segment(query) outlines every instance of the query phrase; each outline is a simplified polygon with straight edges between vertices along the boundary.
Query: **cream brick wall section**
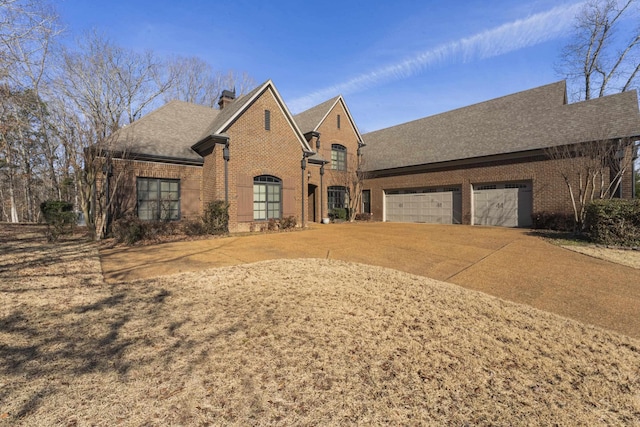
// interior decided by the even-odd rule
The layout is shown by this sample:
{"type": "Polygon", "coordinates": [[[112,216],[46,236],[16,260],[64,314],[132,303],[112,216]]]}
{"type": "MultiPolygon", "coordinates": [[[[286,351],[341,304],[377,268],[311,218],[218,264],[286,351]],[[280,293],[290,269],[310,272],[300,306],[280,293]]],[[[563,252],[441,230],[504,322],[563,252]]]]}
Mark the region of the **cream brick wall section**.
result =
{"type": "MultiPolygon", "coordinates": [[[[249,231],[252,223],[238,221],[237,187],[239,179],[243,177],[252,177],[262,175],[272,175],[281,179],[284,187],[292,187],[295,195],[295,214],[299,225],[301,221],[301,172],[300,161],[303,153],[302,146],[288,120],[279,106],[271,90],[267,89],[226,131],[230,138],[229,183],[228,181],[229,197],[230,231],[249,231]],[[271,130],[264,130],[264,110],[271,111],[271,130]]],[[[216,176],[219,181],[215,186],[215,196],[207,195],[204,200],[214,197],[224,199],[224,165],[220,146],[215,149],[213,154],[216,155],[216,176]]]]}
{"type": "Polygon", "coordinates": [[[472,188],[473,184],[521,181],[531,181],[533,185],[533,212],[561,212],[572,213],[570,198],[566,185],[558,171],[558,163],[569,160],[546,160],[541,157],[520,160],[488,162],[456,168],[445,168],[435,171],[413,173],[386,177],[369,178],[365,182],[364,189],[371,189],[371,207],[374,220],[383,220],[383,208],[384,190],[421,187],[462,186],[462,204],[463,224],[471,224],[472,198],[472,188]]]}
{"type": "Polygon", "coordinates": [[[114,174],[118,173],[116,169],[121,168],[126,169],[128,178],[123,183],[123,190],[132,196],[127,198],[126,212],[136,213],[136,177],[153,178],[159,178],[176,179],[180,180],[180,201],[181,219],[198,218],[201,214],[203,206],[201,200],[202,167],[198,166],[180,165],[156,162],[125,160],[114,160],[114,174]]]}

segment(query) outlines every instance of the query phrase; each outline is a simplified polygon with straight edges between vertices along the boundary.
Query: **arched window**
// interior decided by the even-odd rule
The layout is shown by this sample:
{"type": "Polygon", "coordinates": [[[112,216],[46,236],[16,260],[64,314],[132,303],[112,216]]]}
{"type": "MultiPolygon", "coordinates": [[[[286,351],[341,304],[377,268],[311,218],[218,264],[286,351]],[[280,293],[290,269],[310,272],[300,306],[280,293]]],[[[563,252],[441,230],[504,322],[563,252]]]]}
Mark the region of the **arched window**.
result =
{"type": "Polygon", "coordinates": [[[331,159],[331,165],[332,169],[337,170],[346,171],[346,166],[347,150],[345,146],[338,144],[332,144],[331,159]]]}
{"type": "Polygon", "coordinates": [[[282,206],[282,181],[277,177],[269,175],[254,176],[253,191],[253,216],[254,220],[259,220],[277,219],[281,218],[282,206]]]}

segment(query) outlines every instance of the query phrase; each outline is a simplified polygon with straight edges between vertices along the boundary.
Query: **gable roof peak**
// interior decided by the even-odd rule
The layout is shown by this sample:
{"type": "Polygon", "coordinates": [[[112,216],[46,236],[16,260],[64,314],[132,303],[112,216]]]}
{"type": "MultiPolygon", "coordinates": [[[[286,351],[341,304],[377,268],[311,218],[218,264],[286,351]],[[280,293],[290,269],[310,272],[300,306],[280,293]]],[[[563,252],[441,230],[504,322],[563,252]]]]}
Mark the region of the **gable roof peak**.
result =
{"type": "Polygon", "coordinates": [[[340,100],[346,108],[346,104],[341,94],[336,96],[295,115],[294,117],[304,134],[312,131],[316,131],[329,113],[340,100]]]}
{"type": "Polygon", "coordinates": [[[296,123],[272,80],[268,79],[248,93],[240,97],[220,111],[218,115],[208,127],[193,147],[195,147],[207,140],[223,133],[264,93],[268,90],[271,90],[278,106],[287,118],[294,132],[300,141],[303,151],[312,151],[296,123]]]}

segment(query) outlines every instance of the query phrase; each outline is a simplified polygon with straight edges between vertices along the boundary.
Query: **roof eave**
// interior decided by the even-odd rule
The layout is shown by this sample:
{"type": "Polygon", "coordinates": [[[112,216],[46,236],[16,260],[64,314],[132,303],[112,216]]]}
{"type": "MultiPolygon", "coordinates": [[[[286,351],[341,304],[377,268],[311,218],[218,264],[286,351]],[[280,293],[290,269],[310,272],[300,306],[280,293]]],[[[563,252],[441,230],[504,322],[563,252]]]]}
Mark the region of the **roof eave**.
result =
{"type": "Polygon", "coordinates": [[[229,136],[225,134],[210,134],[193,145],[190,148],[200,155],[210,150],[217,144],[221,144],[226,145],[229,141],[229,136]]]}
{"type": "Polygon", "coordinates": [[[482,163],[499,161],[520,160],[528,159],[539,156],[545,155],[545,148],[535,149],[509,153],[496,154],[459,159],[446,160],[442,161],[410,165],[396,166],[374,169],[365,170],[365,172],[375,175],[383,176],[388,174],[407,173],[437,169],[454,168],[482,163]]]}
{"type": "Polygon", "coordinates": [[[111,157],[126,160],[142,161],[177,164],[183,165],[202,166],[204,162],[204,159],[194,159],[190,158],[166,156],[151,154],[128,152],[111,152],[111,157]]]}

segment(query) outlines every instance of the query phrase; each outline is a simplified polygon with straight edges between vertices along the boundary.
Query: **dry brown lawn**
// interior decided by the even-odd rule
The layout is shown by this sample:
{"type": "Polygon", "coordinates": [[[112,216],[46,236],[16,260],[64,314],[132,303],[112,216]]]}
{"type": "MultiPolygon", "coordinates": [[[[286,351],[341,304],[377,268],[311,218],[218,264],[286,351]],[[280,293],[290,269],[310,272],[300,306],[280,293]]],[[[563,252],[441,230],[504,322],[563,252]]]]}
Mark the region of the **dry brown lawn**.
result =
{"type": "Polygon", "coordinates": [[[633,268],[640,269],[640,251],[636,250],[622,249],[617,249],[605,248],[592,245],[564,245],[563,247],[570,250],[601,259],[628,266],[633,268]]]}
{"type": "Polygon", "coordinates": [[[640,425],[640,341],[441,282],[388,269],[335,261],[310,259],[269,261],[112,285],[103,283],[96,246],[72,240],[49,246],[32,229],[0,226],[0,425],[92,425],[466,425],[640,425]]]}

